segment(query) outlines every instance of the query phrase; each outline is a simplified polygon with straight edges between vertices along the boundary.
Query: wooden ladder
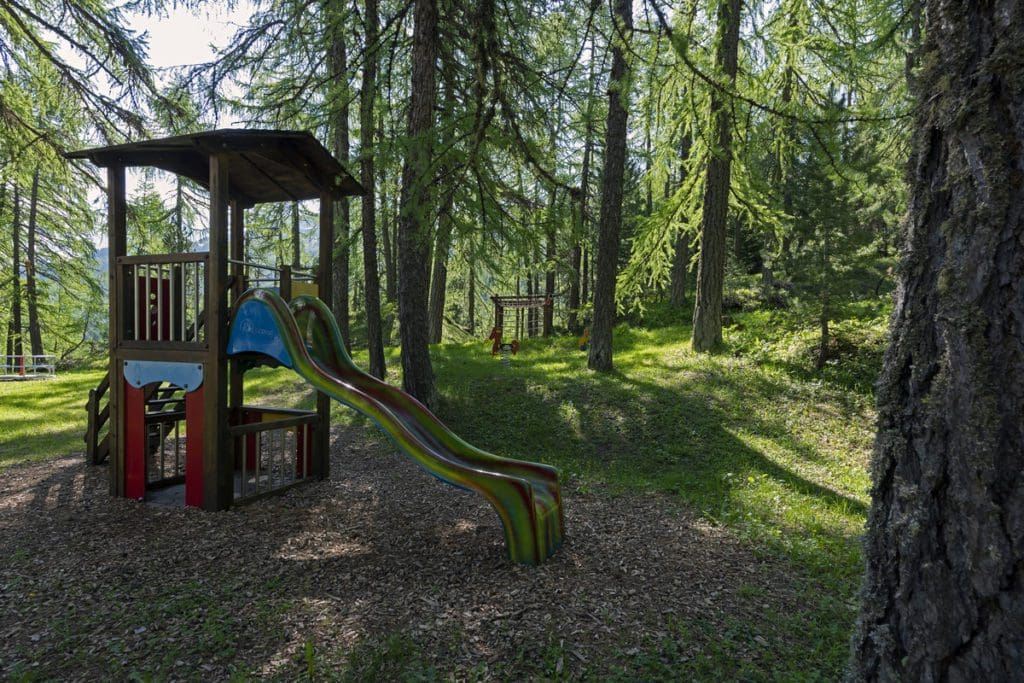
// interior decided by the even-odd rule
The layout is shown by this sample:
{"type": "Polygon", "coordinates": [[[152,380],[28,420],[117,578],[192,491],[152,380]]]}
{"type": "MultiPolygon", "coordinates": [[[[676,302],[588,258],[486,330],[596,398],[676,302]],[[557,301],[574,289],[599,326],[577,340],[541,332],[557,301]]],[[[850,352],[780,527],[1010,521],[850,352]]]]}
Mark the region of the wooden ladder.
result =
{"type": "MultiPolygon", "coordinates": [[[[91,465],[101,465],[110,454],[109,428],[101,437],[100,432],[110,419],[110,411],[109,400],[103,402],[110,387],[109,369],[95,389],[89,390],[89,397],[85,407],[87,412],[87,427],[84,437],[86,462],[91,465]]],[[[148,387],[145,392],[144,400],[147,405],[172,401],[177,402],[172,395],[178,390],[173,387],[155,384],[148,387]]],[[[205,326],[205,311],[198,316],[198,328],[205,326]]],[[[194,337],[194,332],[190,331],[186,336],[186,342],[194,337]]]]}

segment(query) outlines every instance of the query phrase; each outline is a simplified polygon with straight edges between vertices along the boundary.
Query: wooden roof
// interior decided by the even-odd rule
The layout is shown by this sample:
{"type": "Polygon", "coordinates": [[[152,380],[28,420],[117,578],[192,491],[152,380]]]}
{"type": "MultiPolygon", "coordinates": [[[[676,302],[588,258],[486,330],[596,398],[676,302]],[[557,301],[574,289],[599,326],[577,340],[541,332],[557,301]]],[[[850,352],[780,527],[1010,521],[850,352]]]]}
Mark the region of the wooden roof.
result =
{"type": "Polygon", "coordinates": [[[362,187],[311,133],[303,131],[220,129],[192,134],[70,152],[66,156],[71,159],[86,159],[98,166],[149,166],[158,168],[192,179],[204,187],[209,188],[209,158],[215,154],[224,154],[228,160],[230,198],[246,206],[267,202],[292,201],[319,198],[322,192],[327,192],[336,198],[366,193],[362,187]]]}

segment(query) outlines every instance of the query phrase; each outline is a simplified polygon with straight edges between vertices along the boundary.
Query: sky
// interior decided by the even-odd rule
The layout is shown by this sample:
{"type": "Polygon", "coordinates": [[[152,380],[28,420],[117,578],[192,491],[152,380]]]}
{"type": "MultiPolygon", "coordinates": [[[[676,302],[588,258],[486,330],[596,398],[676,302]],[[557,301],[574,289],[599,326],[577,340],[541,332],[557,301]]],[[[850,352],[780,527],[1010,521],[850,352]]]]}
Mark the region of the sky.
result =
{"type": "Polygon", "coordinates": [[[250,2],[239,2],[235,8],[229,11],[220,3],[209,3],[195,13],[180,8],[172,10],[165,16],[152,16],[136,15],[130,22],[133,29],[141,33],[146,33],[149,44],[149,61],[154,67],[163,68],[201,63],[210,60],[215,52],[215,48],[226,44],[239,26],[245,23],[252,11],[250,2]]]}
{"type": "MultiPolygon", "coordinates": [[[[145,33],[148,43],[148,64],[159,69],[198,64],[212,60],[219,47],[226,45],[239,27],[245,23],[252,11],[252,4],[247,2],[238,2],[234,10],[227,10],[222,3],[209,3],[203,8],[194,13],[180,8],[172,10],[164,16],[135,15],[129,18],[129,26],[138,33],[145,33]]],[[[155,184],[161,194],[167,196],[174,190],[170,178],[158,177],[155,184]]],[[[106,246],[105,229],[93,239],[99,249],[106,246]]],[[[129,195],[138,185],[130,171],[127,180],[129,195]]],[[[106,197],[97,190],[93,202],[99,205],[105,205],[106,197]]],[[[232,121],[222,121],[218,125],[231,126],[232,121]]]]}

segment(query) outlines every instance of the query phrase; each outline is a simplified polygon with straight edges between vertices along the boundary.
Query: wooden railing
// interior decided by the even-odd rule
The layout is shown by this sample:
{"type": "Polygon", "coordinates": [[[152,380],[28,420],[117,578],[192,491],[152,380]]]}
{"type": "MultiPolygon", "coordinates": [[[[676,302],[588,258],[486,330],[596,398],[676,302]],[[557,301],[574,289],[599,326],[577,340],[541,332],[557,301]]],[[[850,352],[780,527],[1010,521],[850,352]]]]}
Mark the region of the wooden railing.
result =
{"type": "Polygon", "coordinates": [[[205,307],[208,285],[208,252],[161,255],[129,256],[118,258],[121,317],[123,323],[122,338],[127,346],[159,347],[169,348],[179,345],[189,347],[201,346],[204,341],[199,318],[205,307]]]}
{"type": "Polygon", "coordinates": [[[314,412],[289,409],[242,407],[239,416],[240,424],[231,427],[229,433],[234,441],[235,465],[235,501],[250,500],[306,480],[311,476],[313,432],[319,416],[314,412]]]}
{"type": "Polygon", "coordinates": [[[109,433],[105,433],[101,439],[100,431],[108,422],[110,415],[110,409],[109,402],[103,403],[110,386],[109,369],[96,388],[89,391],[89,397],[86,405],[87,417],[87,429],[84,437],[86,444],[85,454],[87,463],[91,465],[100,465],[109,454],[110,446],[109,433]]]}

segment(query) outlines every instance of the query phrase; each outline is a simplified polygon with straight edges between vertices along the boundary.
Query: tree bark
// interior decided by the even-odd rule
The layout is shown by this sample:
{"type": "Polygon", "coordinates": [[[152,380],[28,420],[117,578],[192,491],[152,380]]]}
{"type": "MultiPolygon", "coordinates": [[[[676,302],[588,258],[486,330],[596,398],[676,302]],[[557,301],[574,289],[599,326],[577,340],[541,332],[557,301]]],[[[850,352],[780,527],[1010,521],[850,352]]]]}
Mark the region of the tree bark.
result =
{"type": "MultiPolygon", "coordinates": [[[[384,260],[385,286],[385,295],[386,301],[393,303],[397,301],[397,289],[398,283],[395,252],[394,250],[389,218],[390,216],[387,189],[387,165],[382,163],[381,168],[380,186],[381,199],[380,203],[383,215],[380,222],[381,232],[381,249],[384,260]]],[[[378,143],[383,142],[383,120],[378,129],[378,143]]]]}
{"type": "MultiPolygon", "coordinates": [[[[433,263],[430,286],[429,307],[429,343],[437,344],[442,341],[447,282],[447,263],[452,240],[455,185],[452,169],[446,164],[438,171],[437,186],[444,186],[443,194],[438,215],[438,225],[433,254],[433,263]]],[[[455,91],[450,82],[446,81],[444,85],[445,95],[443,105],[444,118],[448,121],[454,121],[456,104],[455,91]]],[[[451,133],[449,133],[443,147],[447,148],[451,142],[451,133]]],[[[445,130],[452,130],[446,125],[445,130]]]]}
{"type": "Polygon", "coordinates": [[[429,342],[435,344],[440,343],[443,336],[443,322],[447,282],[447,260],[451,243],[452,223],[451,213],[453,208],[454,196],[453,192],[446,192],[443,206],[439,219],[439,225],[433,257],[433,264],[430,288],[429,311],[429,342]]]}
{"type": "Polygon", "coordinates": [[[430,408],[436,405],[436,387],[429,354],[428,341],[427,299],[430,273],[431,229],[431,161],[435,131],[434,108],[436,99],[437,15],[436,0],[415,0],[411,83],[408,126],[408,145],[402,171],[401,204],[397,234],[398,264],[401,273],[398,292],[403,388],[430,408]]]}
{"type": "Polygon", "coordinates": [[[27,227],[26,282],[25,288],[28,313],[28,326],[31,354],[40,355],[44,354],[42,341],[38,307],[38,301],[37,282],[35,274],[36,266],[36,237],[38,198],[39,170],[37,166],[33,174],[30,197],[29,213],[27,227]]]}
{"type": "Polygon", "coordinates": [[[14,356],[19,356],[23,355],[22,332],[23,328],[21,298],[21,273],[20,212],[20,196],[18,187],[15,183],[13,194],[12,253],[13,274],[12,279],[12,328],[13,332],[10,336],[13,340],[11,345],[14,356]]]}
{"type": "MultiPolygon", "coordinates": [[[[545,304],[543,308],[542,333],[544,337],[549,337],[553,334],[553,300],[556,284],[556,275],[554,269],[554,264],[556,253],[556,238],[554,225],[550,224],[547,231],[545,251],[545,258],[547,265],[545,276],[545,304]],[[549,306],[548,302],[552,302],[549,306]]],[[[552,189],[551,207],[553,216],[555,204],[554,190],[552,189]]]]}
{"type": "MultiPolygon", "coordinates": [[[[334,12],[329,12],[330,43],[329,48],[329,65],[333,78],[329,81],[334,154],[344,165],[349,161],[350,151],[347,58],[347,46],[345,42],[343,20],[334,12]]],[[[332,252],[332,308],[343,340],[347,349],[351,350],[349,303],[350,298],[349,285],[350,275],[349,248],[350,204],[347,198],[337,200],[337,208],[335,212],[334,241],[332,252]]]]}
{"type": "Polygon", "coordinates": [[[856,680],[991,681],[1019,680],[1024,669],[1024,426],[1024,203],[1021,193],[1024,140],[1024,93],[1020,72],[1024,30],[1024,4],[1016,0],[971,3],[931,0],[928,5],[911,175],[911,198],[891,333],[878,391],[879,428],[872,463],[872,502],[865,539],[866,573],[849,677],[856,680]]]}
{"type": "Polygon", "coordinates": [[[468,285],[467,302],[468,330],[470,335],[475,335],[475,307],[476,303],[475,278],[475,270],[473,261],[471,256],[468,266],[468,285]]]}
{"type": "Polygon", "coordinates": [[[586,291],[585,250],[581,243],[586,243],[589,239],[589,186],[594,130],[592,119],[592,105],[594,98],[593,88],[596,81],[593,42],[592,37],[590,53],[590,72],[585,124],[579,200],[579,212],[570,259],[570,279],[568,297],[568,329],[573,334],[582,333],[582,324],[579,318],[578,310],[582,304],[586,303],[586,291]]]}
{"type": "Polygon", "coordinates": [[[292,202],[292,224],[291,235],[292,257],[291,265],[293,270],[301,269],[301,243],[300,220],[300,215],[298,202],[292,202]]]}
{"type": "Polygon", "coordinates": [[[361,181],[365,191],[361,201],[361,215],[367,330],[367,340],[370,374],[381,379],[386,376],[386,367],[383,347],[380,290],[377,255],[374,152],[375,124],[374,113],[376,94],[378,19],[377,0],[365,0],[364,9],[365,39],[366,49],[364,59],[362,85],[360,96],[360,135],[361,181]]]}
{"type": "Polygon", "coordinates": [[[594,318],[591,330],[588,368],[601,371],[611,371],[613,364],[612,333],[615,310],[615,288],[618,266],[625,158],[626,154],[627,112],[625,105],[628,98],[629,76],[626,53],[632,30],[632,9],[630,0],[616,0],[612,19],[616,27],[612,35],[612,64],[609,87],[609,107],[607,117],[605,155],[602,179],[602,198],[599,226],[597,269],[594,293],[594,318]]]}
{"type": "Polygon", "coordinates": [[[590,285],[591,279],[589,270],[590,266],[590,257],[588,248],[584,246],[582,251],[581,300],[581,305],[586,305],[590,299],[589,295],[591,290],[590,285]]]}
{"type": "MultiPolygon", "coordinates": [[[[690,235],[681,229],[675,241],[670,279],[669,300],[670,306],[677,309],[681,309],[685,306],[686,298],[686,289],[690,274],[690,235]]],[[[688,135],[684,135],[680,143],[679,168],[679,185],[682,186],[687,177],[687,168],[686,164],[692,147],[692,138],[688,135]]],[[[667,183],[666,184],[666,200],[669,195],[667,183]]]]}
{"type": "MultiPolygon", "coordinates": [[[[711,93],[711,119],[713,123],[715,147],[709,161],[704,195],[695,307],[694,311],[692,346],[695,351],[704,352],[712,350],[722,343],[722,307],[728,206],[731,166],[732,126],[728,97],[716,89],[711,93]]],[[[719,33],[716,63],[719,73],[724,74],[730,86],[735,83],[738,60],[739,31],[741,20],[742,0],[720,0],[718,18],[719,33]]]]}

